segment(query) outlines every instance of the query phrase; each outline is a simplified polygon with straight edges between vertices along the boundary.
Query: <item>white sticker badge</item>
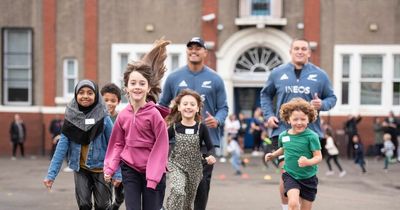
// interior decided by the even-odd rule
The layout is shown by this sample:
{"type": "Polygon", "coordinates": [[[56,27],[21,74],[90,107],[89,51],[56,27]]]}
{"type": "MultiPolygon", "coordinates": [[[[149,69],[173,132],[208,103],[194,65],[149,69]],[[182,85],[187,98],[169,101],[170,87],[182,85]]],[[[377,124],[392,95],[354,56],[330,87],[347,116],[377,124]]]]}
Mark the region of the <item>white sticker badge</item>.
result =
{"type": "Polygon", "coordinates": [[[194,129],[185,129],[185,134],[194,134],[194,129]]]}
{"type": "Polygon", "coordinates": [[[95,124],[95,119],[91,118],[89,119],[85,119],[85,125],[90,125],[95,124]]]}
{"type": "Polygon", "coordinates": [[[289,142],[290,141],[290,137],[288,136],[283,136],[282,138],[282,142],[289,142]]]}

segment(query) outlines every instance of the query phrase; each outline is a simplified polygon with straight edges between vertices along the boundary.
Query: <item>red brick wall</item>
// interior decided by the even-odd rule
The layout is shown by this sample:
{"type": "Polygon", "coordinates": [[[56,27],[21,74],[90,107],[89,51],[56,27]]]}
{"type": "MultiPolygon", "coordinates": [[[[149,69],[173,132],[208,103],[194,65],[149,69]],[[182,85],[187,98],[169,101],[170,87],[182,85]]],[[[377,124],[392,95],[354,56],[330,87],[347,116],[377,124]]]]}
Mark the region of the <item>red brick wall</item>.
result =
{"type": "MultiPolygon", "coordinates": [[[[51,114],[48,115],[44,114],[42,115],[38,113],[18,113],[24,121],[26,127],[27,133],[27,138],[24,145],[25,150],[25,154],[28,158],[33,155],[37,156],[43,154],[43,149],[45,149],[45,154],[48,155],[51,149],[51,137],[48,129],[51,121],[55,115],[51,114]]],[[[0,156],[12,156],[12,145],[10,142],[10,138],[9,131],[10,125],[14,118],[14,113],[0,113],[0,124],[2,125],[0,128],[0,134],[1,138],[0,143],[0,156]]],[[[20,157],[19,147],[17,153],[17,157],[20,157]]]]}
{"type": "Polygon", "coordinates": [[[320,10],[320,0],[305,0],[304,3],[304,38],[311,42],[312,41],[318,43],[317,48],[312,51],[311,62],[317,65],[320,65],[320,33],[320,17],[321,19],[320,10]]]}
{"type": "Polygon", "coordinates": [[[218,20],[218,0],[203,0],[202,11],[202,16],[214,13],[216,16],[216,18],[210,21],[206,22],[207,21],[202,21],[201,28],[202,26],[202,38],[206,41],[211,41],[215,43],[214,47],[213,49],[209,49],[207,58],[206,65],[216,70],[216,54],[217,48],[218,32],[217,28],[218,20]]]}
{"type": "Polygon", "coordinates": [[[84,64],[85,78],[90,79],[97,82],[97,60],[98,54],[97,56],[98,46],[98,34],[97,32],[98,16],[97,12],[98,4],[97,0],[85,0],[85,14],[84,12],[85,20],[85,30],[84,34],[85,38],[84,44],[85,46],[84,51],[85,59],[84,64]]]}
{"type": "Polygon", "coordinates": [[[43,102],[45,106],[54,106],[55,104],[54,97],[55,99],[56,93],[56,76],[56,30],[56,0],[43,0],[43,61],[43,79],[44,83],[43,90],[44,102],[43,102]]]}

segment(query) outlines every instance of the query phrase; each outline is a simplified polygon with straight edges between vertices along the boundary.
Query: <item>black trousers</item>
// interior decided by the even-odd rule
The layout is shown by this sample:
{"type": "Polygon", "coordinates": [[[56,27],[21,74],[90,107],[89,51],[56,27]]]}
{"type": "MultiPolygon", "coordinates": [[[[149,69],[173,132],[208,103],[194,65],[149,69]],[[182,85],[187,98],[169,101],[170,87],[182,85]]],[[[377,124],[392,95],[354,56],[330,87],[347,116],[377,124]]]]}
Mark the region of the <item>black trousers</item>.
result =
{"type": "MultiPolygon", "coordinates": [[[[212,176],[212,173],[214,165],[208,165],[204,160],[203,163],[203,177],[198,186],[195,200],[194,205],[194,210],[206,210],[207,203],[208,201],[208,197],[210,189],[210,185],[212,176]]],[[[204,154],[208,150],[204,147],[200,148],[204,154]]]]}
{"type": "Polygon", "coordinates": [[[165,195],[166,183],[166,178],[164,174],[160,181],[155,190],[147,188],[146,174],[143,174],[130,167],[124,163],[121,164],[122,179],[122,183],[124,187],[125,199],[126,210],[159,210],[162,208],[163,200],[165,195]]]}
{"type": "Polygon", "coordinates": [[[113,203],[112,206],[112,210],[118,210],[119,208],[122,204],[124,200],[124,193],[123,184],[121,183],[118,187],[114,187],[114,198],[115,198],[113,203]]]}
{"type": "Polygon", "coordinates": [[[95,210],[107,210],[111,207],[112,197],[111,184],[104,181],[104,173],[97,173],[91,172],[81,168],[78,172],[74,172],[75,187],[75,191],[77,203],[80,210],[91,210],[93,205],[92,202],[92,194],[94,199],[94,206],[95,210]]]}
{"type": "Polygon", "coordinates": [[[24,147],[23,143],[17,142],[13,142],[13,148],[12,153],[13,157],[16,157],[16,153],[18,145],[20,148],[20,152],[22,157],[24,157],[24,147]]]}
{"type": "Polygon", "coordinates": [[[332,171],[332,167],[330,162],[332,158],[334,161],[334,162],[338,168],[340,172],[342,172],[342,168],[339,162],[338,161],[338,155],[328,155],[327,159],[326,160],[329,170],[330,171],[332,171]]]}

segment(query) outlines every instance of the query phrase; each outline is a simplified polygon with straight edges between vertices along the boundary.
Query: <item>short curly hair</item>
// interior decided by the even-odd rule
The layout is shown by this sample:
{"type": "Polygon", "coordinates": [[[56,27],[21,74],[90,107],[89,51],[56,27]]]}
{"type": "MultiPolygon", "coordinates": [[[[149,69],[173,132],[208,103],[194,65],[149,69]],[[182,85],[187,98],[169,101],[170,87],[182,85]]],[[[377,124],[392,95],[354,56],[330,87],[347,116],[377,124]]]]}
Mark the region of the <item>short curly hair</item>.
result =
{"type": "Polygon", "coordinates": [[[309,120],[309,122],[313,122],[317,119],[318,113],[314,107],[308,102],[305,100],[301,98],[293,98],[288,102],[282,105],[280,109],[280,118],[284,120],[286,122],[288,122],[290,117],[291,116],[293,111],[300,111],[307,115],[309,120]]]}

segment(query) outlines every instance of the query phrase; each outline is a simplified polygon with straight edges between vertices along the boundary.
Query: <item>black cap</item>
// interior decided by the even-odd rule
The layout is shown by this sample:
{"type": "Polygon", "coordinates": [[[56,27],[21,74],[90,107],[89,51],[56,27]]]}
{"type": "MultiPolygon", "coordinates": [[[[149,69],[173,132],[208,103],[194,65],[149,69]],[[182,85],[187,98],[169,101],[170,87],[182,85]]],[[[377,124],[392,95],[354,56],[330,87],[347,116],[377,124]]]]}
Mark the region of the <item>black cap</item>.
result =
{"type": "Polygon", "coordinates": [[[186,46],[188,47],[193,44],[196,44],[206,49],[206,47],[203,39],[199,37],[193,37],[187,44],[186,46]]]}

